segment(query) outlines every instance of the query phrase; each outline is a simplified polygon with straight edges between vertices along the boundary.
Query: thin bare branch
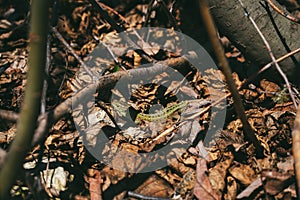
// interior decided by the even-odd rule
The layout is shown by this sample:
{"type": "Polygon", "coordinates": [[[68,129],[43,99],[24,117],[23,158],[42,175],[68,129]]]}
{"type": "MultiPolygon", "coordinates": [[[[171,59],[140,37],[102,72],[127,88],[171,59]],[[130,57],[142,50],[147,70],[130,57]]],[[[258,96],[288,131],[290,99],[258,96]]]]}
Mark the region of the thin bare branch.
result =
{"type": "Polygon", "coordinates": [[[200,8],[200,12],[202,16],[204,23],[212,44],[217,58],[219,62],[219,66],[221,69],[224,75],[230,91],[234,100],[234,106],[237,113],[243,125],[245,139],[249,141],[255,146],[257,157],[263,157],[263,149],[255,135],[254,132],[249,123],[239,94],[232,76],[230,68],[224,53],[224,51],[220,43],[216,29],[211,15],[209,11],[208,4],[207,0],[199,0],[200,8]]]}
{"type": "Polygon", "coordinates": [[[137,193],[132,191],[128,191],[128,197],[137,198],[137,199],[152,200],[169,200],[165,198],[156,197],[153,197],[140,194],[137,193]]]}
{"type": "MultiPolygon", "coordinates": [[[[252,81],[256,76],[257,78],[257,75],[265,71],[271,67],[273,63],[274,62],[271,62],[267,64],[263,67],[257,72],[250,76],[246,81],[244,85],[246,85],[246,83],[248,83],[252,81]]],[[[297,49],[292,51],[277,59],[276,60],[277,64],[278,63],[288,58],[289,57],[294,55],[300,52],[300,48],[297,49]]]]}
{"type": "Polygon", "coordinates": [[[143,27],[147,27],[150,19],[151,14],[154,8],[154,2],[155,4],[156,0],[151,0],[148,4],[148,5],[147,9],[144,24],[143,22],[143,27]]]}
{"type": "Polygon", "coordinates": [[[253,25],[259,34],[259,35],[263,41],[267,49],[271,59],[277,70],[280,74],[284,80],[289,92],[291,98],[293,102],[296,109],[297,109],[297,104],[294,96],[289,82],[288,79],[285,74],[280,67],[276,61],[276,60],[275,56],[274,56],[270,46],[268,42],[253,19],[250,15],[242,1],[243,0],[239,0],[239,2],[244,10],[244,11],[246,15],[253,25]]]}
{"type": "Polygon", "coordinates": [[[2,110],[0,110],[0,119],[10,121],[16,122],[19,118],[19,115],[16,113],[12,111],[2,110]]]}
{"type": "MultiPolygon", "coordinates": [[[[84,98],[89,94],[96,91],[96,89],[102,88],[115,83],[122,77],[125,76],[135,79],[139,79],[139,77],[150,76],[154,74],[158,74],[164,72],[168,67],[172,67],[177,68],[183,67],[189,64],[186,59],[182,58],[174,58],[165,61],[161,61],[148,68],[141,68],[128,70],[127,72],[123,71],[119,71],[114,73],[102,76],[98,81],[85,87],[77,93],[71,98],[65,100],[52,110],[44,114],[39,116],[38,121],[38,126],[34,134],[33,138],[31,142],[31,146],[35,146],[35,145],[44,141],[48,133],[48,129],[60,119],[64,116],[72,112],[72,106],[77,106],[82,100],[84,98]]],[[[0,165],[1,168],[1,162],[0,165]]]]}
{"type": "Polygon", "coordinates": [[[168,8],[166,4],[163,0],[158,0],[158,1],[162,6],[163,10],[168,17],[171,21],[175,29],[176,30],[180,32],[181,32],[181,29],[179,27],[175,18],[172,14],[170,10],[168,8]]]}
{"type": "MultiPolygon", "coordinates": [[[[121,24],[119,25],[114,19],[110,17],[106,11],[102,9],[102,4],[101,4],[95,0],[89,0],[89,1],[93,6],[96,10],[97,9],[103,18],[104,19],[111,25],[111,27],[119,33],[124,32],[126,31],[125,27],[121,24]]],[[[126,38],[123,38],[133,47],[135,52],[139,54],[142,58],[146,60],[147,62],[151,63],[156,60],[154,59],[145,52],[144,52],[142,48],[137,44],[126,34],[125,34],[121,36],[126,38]]]]}
{"type": "MultiPolygon", "coordinates": [[[[288,44],[287,43],[286,39],[281,32],[280,29],[277,24],[270,9],[269,4],[265,1],[263,5],[263,2],[260,2],[260,3],[265,9],[275,30],[277,35],[278,35],[279,38],[284,47],[287,52],[291,52],[291,50],[288,44]]],[[[299,65],[299,64],[296,58],[294,57],[296,56],[291,56],[291,58],[293,62],[295,65],[295,66],[299,65]]]]}
{"type": "Polygon", "coordinates": [[[55,35],[64,45],[69,51],[77,60],[84,69],[93,80],[94,76],[90,69],[89,68],[84,62],[75,52],[72,48],[66,41],[63,37],[58,31],[55,27],[52,27],[52,31],[55,35]]]}
{"type": "Polygon", "coordinates": [[[294,22],[300,24],[300,19],[282,10],[271,1],[273,0],[265,0],[273,9],[281,15],[288,19],[289,20],[294,22]]]}

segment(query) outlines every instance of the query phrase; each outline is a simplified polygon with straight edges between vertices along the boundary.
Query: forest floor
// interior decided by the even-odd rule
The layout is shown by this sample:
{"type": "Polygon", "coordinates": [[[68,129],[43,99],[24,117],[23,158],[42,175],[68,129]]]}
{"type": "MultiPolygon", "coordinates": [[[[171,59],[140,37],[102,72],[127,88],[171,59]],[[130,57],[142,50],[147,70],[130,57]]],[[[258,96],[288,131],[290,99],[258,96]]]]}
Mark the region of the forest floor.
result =
{"type": "MultiPolygon", "coordinates": [[[[234,78],[245,107],[248,120],[264,150],[262,159],[256,156],[254,146],[244,138],[241,121],[237,117],[233,107],[233,102],[221,72],[216,66],[203,66],[215,59],[197,8],[193,4],[179,1],[174,4],[170,1],[158,1],[150,5],[148,1],[127,0],[119,1],[101,1],[100,8],[84,0],[74,2],[75,1],[57,1],[57,7],[51,7],[51,22],[54,29],[49,30],[49,65],[46,75],[47,86],[44,107],[47,113],[71,98],[80,98],[80,103],[72,107],[72,111],[61,118],[52,126],[46,138],[32,148],[25,160],[23,170],[11,191],[11,199],[55,198],[68,199],[194,199],[297,199],[294,165],[292,150],[292,133],[296,110],[284,84],[271,81],[259,76],[246,85],[242,85],[257,68],[236,49],[225,36],[220,37],[232,70],[234,78]],[[180,60],[181,56],[190,53],[185,49],[186,38],[182,39],[181,31],[206,49],[209,54],[205,54],[197,67],[180,60]],[[81,95],[79,91],[85,91],[96,79],[105,82],[106,78],[111,79],[109,84],[100,85],[92,94],[81,95]],[[174,62],[173,67],[151,76],[153,69],[148,62],[163,64],[174,62]],[[123,73],[124,79],[114,80],[113,74],[123,73]],[[129,30],[130,39],[126,34],[121,37],[116,32],[129,30]],[[149,67],[149,72],[137,71],[140,67],[149,67]],[[191,107],[190,99],[202,100],[191,107]],[[143,27],[149,28],[143,31],[132,31],[143,27]],[[149,27],[161,27],[166,29],[153,29],[149,27]],[[134,50],[139,46],[143,51],[134,50]],[[168,15],[170,7],[173,15],[168,15]],[[138,115],[142,112],[152,114],[138,115]]],[[[0,113],[14,112],[0,121],[0,147],[7,152],[15,136],[16,124],[25,93],[28,54],[29,6],[20,7],[16,4],[5,2],[0,9],[0,113]]],[[[299,10],[300,6],[296,1],[284,1],[290,10],[299,10]]],[[[299,97],[298,88],[293,86],[293,94],[298,101],[299,97]]]]}

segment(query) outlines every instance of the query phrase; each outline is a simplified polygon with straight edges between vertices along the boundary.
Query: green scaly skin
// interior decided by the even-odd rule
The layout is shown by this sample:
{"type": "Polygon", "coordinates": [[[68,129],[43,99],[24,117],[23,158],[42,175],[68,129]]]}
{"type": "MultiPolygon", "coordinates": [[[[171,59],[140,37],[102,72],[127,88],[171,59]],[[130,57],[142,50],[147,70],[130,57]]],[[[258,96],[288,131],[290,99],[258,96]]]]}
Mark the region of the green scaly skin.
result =
{"type": "Polygon", "coordinates": [[[148,114],[140,113],[138,114],[135,121],[138,122],[142,120],[144,121],[148,121],[153,122],[162,120],[170,116],[177,111],[182,109],[186,107],[188,105],[188,101],[181,101],[183,102],[170,106],[169,106],[163,109],[162,110],[152,114],[148,114]]]}
{"type": "MultiPolygon", "coordinates": [[[[189,103],[195,102],[199,102],[201,105],[205,105],[209,103],[209,101],[200,99],[195,99],[197,100],[189,100],[183,101],[177,104],[170,106],[167,107],[163,109],[162,110],[152,114],[139,113],[136,118],[134,122],[138,123],[141,121],[146,121],[153,122],[163,120],[166,118],[167,118],[177,111],[181,110],[187,107],[189,103]]],[[[111,103],[116,110],[121,116],[126,116],[126,110],[128,109],[129,105],[125,105],[116,100],[111,103]]]]}

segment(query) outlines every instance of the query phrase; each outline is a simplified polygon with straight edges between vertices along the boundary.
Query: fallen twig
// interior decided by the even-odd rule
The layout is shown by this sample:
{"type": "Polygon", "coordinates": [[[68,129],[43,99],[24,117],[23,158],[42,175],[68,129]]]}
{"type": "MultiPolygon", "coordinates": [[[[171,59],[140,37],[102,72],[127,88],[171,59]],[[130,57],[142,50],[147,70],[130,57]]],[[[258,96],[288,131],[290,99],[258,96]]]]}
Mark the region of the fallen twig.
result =
{"type": "Polygon", "coordinates": [[[300,24],[300,19],[284,11],[283,11],[275,5],[272,1],[273,0],[265,0],[275,11],[289,20],[294,22],[300,24]]]}
{"type": "Polygon", "coordinates": [[[9,121],[15,122],[19,119],[19,115],[16,113],[12,111],[2,110],[0,110],[0,119],[6,120],[9,121]]]}
{"type": "Polygon", "coordinates": [[[200,12],[202,15],[202,17],[212,44],[217,58],[219,62],[219,66],[221,69],[224,75],[230,91],[234,100],[234,106],[237,113],[243,125],[244,135],[246,140],[250,141],[254,146],[256,150],[256,156],[262,158],[263,156],[263,149],[255,135],[254,132],[249,123],[239,94],[231,73],[228,63],[218,37],[217,31],[214,25],[212,17],[210,14],[207,0],[199,0],[200,8],[200,12]]]}
{"type": "MultiPolygon", "coordinates": [[[[72,113],[72,106],[75,107],[88,95],[96,91],[97,89],[105,87],[111,84],[115,84],[121,77],[125,76],[138,79],[144,76],[150,76],[154,74],[158,74],[163,72],[169,67],[179,68],[189,64],[187,60],[183,58],[172,58],[174,59],[169,59],[165,61],[161,61],[148,68],[141,68],[128,70],[127,72],[123,71],[116,72],[111,74],[105,75],[99,78],[96,82],[86,86],[72,97],[65,100],[52,110],[47,112],[44,114],[39,116],[38,121],[38,126],[35,131],[31,144],[32,147],[44,141],[49,129],[60,119],[67,114],[72,113]]],[[[4,112],[0,112],[0,116],[6,117],[5,113],[9,113],[12,111],[6,111],[4,112]]],[[[0,160],[4,160],[7,154],[1,154],[2,158],[0,160]]],[[[14,120],[17,120],[18,117],[14,114],[14,120]]],[[[0,167],[1,167],[3,163],[0,163],[0,167]]]]}
{"type": "MultiPolygon", "coordinates": [[[[250,76],[243,85],[245,85],[250,82],[259,74],[265,71],[271,67],[273,63],[274,62],[271,62],[267,64],[263,67],[257,72],[250,76]]],[[[277,64],[278,63],[282,61],[291,56],[300,52],[300,48],[297,49],[292,51],[288,53],[277,59],[276,60],[277,64]]]]}
{"type": "Polygon", "coordinates": [[[84,69],[93,80],[94,75],[93,74],[89,68],[84,62],[75,52],[72,48],[66,41],[63,37],[57,30],[54,26],[51,30],[55,35],[64,45],[69,51],[77,60],[84,69]]]}
{"type": "MultiPolygon", "coordinates": [[[[102,4],[101,4],[95,0],[89,0],[89,1],[93,6],[94,8],[98,10],[100,14],[111,26],[111,27],[119,33],[127,31],[123,25],[118,25],[116,21],[108,15],[108,14],[104,9],[103,11],[102,4]]],[[[137,53],[144,59],[149,63],[151,63],[155,60],[145,52],[143,50],[140,46],[133,41],[132,40],[127,34],[124,34],[125,40],[133,47],[135,52],[137,53]]]]}

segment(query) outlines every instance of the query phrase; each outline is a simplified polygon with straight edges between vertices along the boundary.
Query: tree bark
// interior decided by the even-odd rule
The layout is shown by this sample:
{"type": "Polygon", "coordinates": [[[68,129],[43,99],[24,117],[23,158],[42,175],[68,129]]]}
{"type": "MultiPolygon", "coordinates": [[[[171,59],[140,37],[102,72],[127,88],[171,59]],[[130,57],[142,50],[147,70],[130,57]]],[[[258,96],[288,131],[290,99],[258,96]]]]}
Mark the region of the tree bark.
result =
{"type": "MultiPolygon", "coordinates": [[[[245,14],[245,13],[238,0],[209,0],[210,9],[220,33],[228,37],[233,43],[244,55],[247,58],[257,66],[261,67],[272,61],[267,50],[257,32],[245,14]]],[[[264,7],[256,0],[244,0],[243,2],[251,16],[255,21],[262,32],[267,39],[271,47],[271,49],[276,58],[277,58],[287,53],[287,51],[276,32],[274,27],[268,14],[264,7]]],[[[299,48],[300,44],[300,25],[292,22],[281,16],[270,8],[271,13],[280,32],[284,38],[288,47],[292,50],[299,48]]],[[[299,86],[300,84],[300,78],[298,78],[300,71],[299,67],[300,58],[300,54],[297,54],[293,57],[298,61],[298,65],[290,58],[285,60],[280,63],[282,69],[293,83],[299,86]]],[[[277,80],[281,80],[274,66],[272,69],[267,71],[266,75],[272,79],[277,80]]]]}

